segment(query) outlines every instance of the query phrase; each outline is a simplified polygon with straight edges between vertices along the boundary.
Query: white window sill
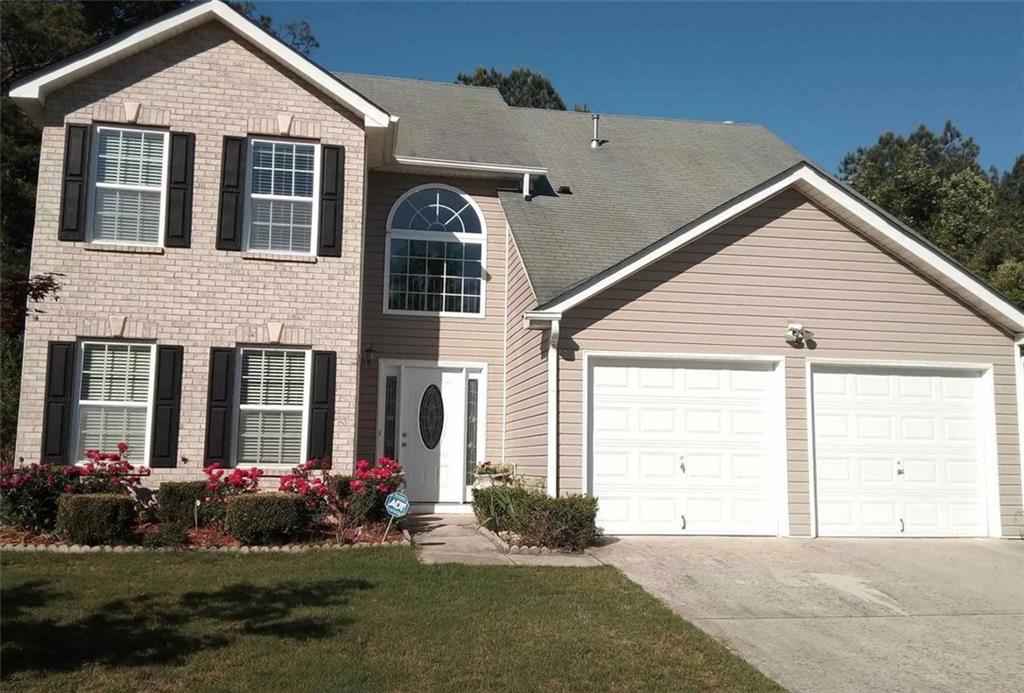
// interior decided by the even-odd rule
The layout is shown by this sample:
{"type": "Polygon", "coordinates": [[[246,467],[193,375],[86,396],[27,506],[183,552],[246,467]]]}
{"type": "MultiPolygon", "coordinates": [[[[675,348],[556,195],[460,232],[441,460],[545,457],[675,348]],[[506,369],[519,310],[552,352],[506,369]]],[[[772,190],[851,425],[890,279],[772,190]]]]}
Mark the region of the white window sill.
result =
{"type": "Polygon", "coordinates": [[[161,255],[165,254],[165,249],[160,246],[123,244],[103,243],[85,243],[83,247],[89,251],[135,254],[161,255]]]}
{"type": "Polygon", "coordinates": [[[269,252],[243,251],[241,257],[247,260],[258,260],[280,262],[287,262],[313,264],[318,263],[318,257],[314,255],[307,255],[276,253],[269,252]]]}

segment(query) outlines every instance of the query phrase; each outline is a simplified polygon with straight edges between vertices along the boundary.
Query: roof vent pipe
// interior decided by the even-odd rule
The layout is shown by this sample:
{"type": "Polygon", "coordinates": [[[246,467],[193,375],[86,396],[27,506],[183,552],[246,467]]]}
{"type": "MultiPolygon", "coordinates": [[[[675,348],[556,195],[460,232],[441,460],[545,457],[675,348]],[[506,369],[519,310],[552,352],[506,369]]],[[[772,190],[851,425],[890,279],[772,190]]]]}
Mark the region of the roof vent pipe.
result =
{"type": "Polygon", "coordinates": [[[592,118],[593,128],[593,136],[590,144],[591,148],[597,148],[600,146],[601,142],[599,135],[599,126],[600,114],[593,114],[592,118]]]}

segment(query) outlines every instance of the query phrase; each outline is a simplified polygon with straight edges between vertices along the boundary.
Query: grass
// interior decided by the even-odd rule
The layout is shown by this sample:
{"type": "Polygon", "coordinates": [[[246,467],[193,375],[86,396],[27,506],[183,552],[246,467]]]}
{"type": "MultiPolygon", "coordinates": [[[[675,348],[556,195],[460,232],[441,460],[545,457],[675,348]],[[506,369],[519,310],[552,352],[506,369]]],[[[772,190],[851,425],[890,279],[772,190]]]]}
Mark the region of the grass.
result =
{"type": "Polygon", "coordinates": [[[659,604],[615,569],[434,566],[419,565],[409,548],[390,548],[341,553],[231,555],[176,553],[80,555],[2,553],[2,689],[7,690],[373,690],[396,691],[776,690],[775,685],[743,660],[659,604]]]}

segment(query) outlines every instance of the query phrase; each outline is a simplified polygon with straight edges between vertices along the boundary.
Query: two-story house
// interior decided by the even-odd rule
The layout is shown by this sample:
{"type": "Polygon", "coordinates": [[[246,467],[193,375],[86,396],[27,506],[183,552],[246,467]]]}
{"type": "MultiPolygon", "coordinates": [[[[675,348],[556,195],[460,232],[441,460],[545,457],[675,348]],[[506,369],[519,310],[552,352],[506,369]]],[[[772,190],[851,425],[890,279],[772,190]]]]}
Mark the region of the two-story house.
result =
{"type": "Polygon", "coordinates": [[[1021,417],[1024,313],[927,242],[759,126],[509,108],[494,89],[328,72],[214,0],[184,8],[14,84],[10,96],[43,125],[32,273],[62,272],[60,298],[36,304],[26,332],[18,453],[27,460],[73,463],[88,449],[128,441],[132,460],[154,468],[153,481],[197,476],[209,461],[282,471],[310,457],[331,457],[342,470],[358,458],[394,456],[406,467],[408,492],[421,510],[465,511],[476,462],[507,463],[554,494],[582,492],[600,497],[599,525],[611,533],[909,536],[1013,536],[1022,530],[1021,417]]]}

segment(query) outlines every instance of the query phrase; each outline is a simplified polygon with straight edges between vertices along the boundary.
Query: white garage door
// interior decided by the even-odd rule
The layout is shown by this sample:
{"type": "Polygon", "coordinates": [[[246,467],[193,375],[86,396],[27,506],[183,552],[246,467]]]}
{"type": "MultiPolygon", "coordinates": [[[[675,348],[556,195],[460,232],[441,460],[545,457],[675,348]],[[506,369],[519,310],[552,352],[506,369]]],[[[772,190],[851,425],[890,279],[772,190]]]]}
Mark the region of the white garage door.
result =
{"type": "Polygon", "coordinates": [[[812,372],[818,532],[825,536],[978,536],[987,534],[986,482],[984,430],[980,418],[981,373],[941,370],[817,368],[812,372]]]}
{"type": "Polygon", "coordinates": [[[620,365],[594,365],[591,371],[591,468],[593,494],[599,498],[598,525],[610,534],[778,534],[779,508],[775,481],[779,472],[782,417],[772,364],[715,363],[620,365]]]}

